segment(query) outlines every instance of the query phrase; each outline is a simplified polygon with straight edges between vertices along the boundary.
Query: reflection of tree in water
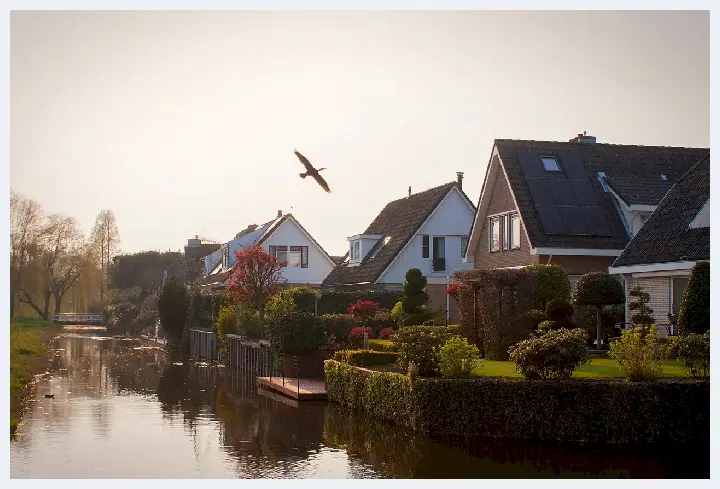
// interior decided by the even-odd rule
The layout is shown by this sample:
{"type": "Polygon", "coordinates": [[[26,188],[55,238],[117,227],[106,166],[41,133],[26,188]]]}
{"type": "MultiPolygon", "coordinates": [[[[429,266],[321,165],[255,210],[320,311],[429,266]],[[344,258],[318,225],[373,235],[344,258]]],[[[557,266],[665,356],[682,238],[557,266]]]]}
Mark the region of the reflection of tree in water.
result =
{"type": "Polygon", "coordinates": [[[172,418],[179,414],[183,415],[183,421],[188,429],[194,430],[196,420],[199,415],[209,411],[210,402],[214,389],[212,385],[205,390],[190,372],[199,367],[191,367],[185,364],[181,365],[171,364],[165,368],[157,384],[157,397],[161,404],[161,408],[165,416],[172,418]]]}
{"type": "Polygon", "coordinates": [[[661,461],[663,457],[658,455],[659,448],[643,447],[648,453],[647,459],[639,456],[636,448],[606,446],[552,445],[516,440],[471,440],[455,437],[444,437],[442,441],[408,431],[398,426],[365,419],[362,414],[348,412],[330,404],[325,422],[325,441],[327,445],[345,448],[350,455],[359,457],[377,467],[391,477],[402,478],[501,478],[580,477],[584,476],[618,478],[628,476],[645,478],[677,476],[679,470],[689,474],[702,473],[702,468],[687,468],[684,463],[669,463],[661,461]]]}

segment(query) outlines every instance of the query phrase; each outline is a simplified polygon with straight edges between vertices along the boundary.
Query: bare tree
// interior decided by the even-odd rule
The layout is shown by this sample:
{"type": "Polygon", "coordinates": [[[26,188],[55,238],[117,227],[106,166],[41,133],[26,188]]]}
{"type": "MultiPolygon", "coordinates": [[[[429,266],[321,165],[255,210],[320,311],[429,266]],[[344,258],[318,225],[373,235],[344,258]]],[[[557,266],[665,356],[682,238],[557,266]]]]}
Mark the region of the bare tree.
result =
{"type": "Polygon", "coordinates": [[[19,285],[19,300],[29,305],[44,319],[49,319],[51,297],[55,299],[55,313],[59,312],[63,296],[79,278],[85,260],[89,259],[89,254],[83,247],[83,237],[74,218],[55,214],[48,217],[41,229],[36,239],[36,244],[31,250],[33,274],[35,280],[23,280],[19,285]],[[36,301],[39,295],[41,301],[36,301]]]}
{"type": "Polygon", "coordinates": [[[10,204],[10,243],[11,247],[10,264],[11,279],[10,284],[11,293],[10,318],[14,316],[20,285],[22,281],[36,241],[40,233],[43,219],[42,207],[37,201],[27,198],[11,189],[10,204]]]}
{"type": "Polygon", "coordinates": [[[119,252],[120,238],[115,216],[112,210],[107,209],[101,211],[96,220],[95,224],[91,232],[91,241],[94,252],[98,258],[102,275],[100,293],[100,299],[103,299],[107,285],[108,275],[108,271],[112,258],[119,252]]]}

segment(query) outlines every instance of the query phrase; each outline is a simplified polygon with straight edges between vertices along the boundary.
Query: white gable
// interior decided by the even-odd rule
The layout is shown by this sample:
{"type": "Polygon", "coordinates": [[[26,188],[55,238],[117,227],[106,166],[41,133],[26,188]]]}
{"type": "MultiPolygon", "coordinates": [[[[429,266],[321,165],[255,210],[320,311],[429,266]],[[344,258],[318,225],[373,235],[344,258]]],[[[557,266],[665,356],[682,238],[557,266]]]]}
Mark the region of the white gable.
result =
{"type": "Polygon", "coordinates": [[[699,212],[689,226],[691,228],[701,228],[710,227],[710,198],[707,201],[699,212]]]}
{"type": "Polygon", "coordinates": [[[427,278],[429,283],[445,283],[448,276],[452,277],[455,271],[459,270],[472,269],[472,264],[463,263],[461,254],[462,238],[468,238],[474,217],[474,210],[471,204],[454,186],[430,216],[377,281],[378,283],[393,284],[403,283],[406,272],[410,268],[419,268],[427,278]],[[423,235],[428,235],[431,248],[433,244],[433,237],[444,237],[446,268],[441,272],[433,272],[432,265],[432,247],[429,258],[422,258],[422,249],[423,235]]]}

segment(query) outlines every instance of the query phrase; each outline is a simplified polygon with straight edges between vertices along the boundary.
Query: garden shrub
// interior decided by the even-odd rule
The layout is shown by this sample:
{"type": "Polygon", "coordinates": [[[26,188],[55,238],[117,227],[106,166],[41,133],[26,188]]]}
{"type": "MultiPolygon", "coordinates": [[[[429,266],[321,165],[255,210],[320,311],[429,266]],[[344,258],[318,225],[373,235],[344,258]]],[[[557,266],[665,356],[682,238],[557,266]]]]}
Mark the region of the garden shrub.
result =
{"type": "Polygon", "coordinates": [[[548,319],[544,312],[540,310],[535,309],[531,309],[521,316],[521,320],[523,329],[530,332],[537,330],[539,325],[548,319]]]}
{"type": "Polygon", "coordinates": [[[378,335],[380,339],[389,339],[390,337],[394,332],[393,328],[389,327],[381,330],[380,329],[379,335],[378,335]]]}
{"type": "Polygon", "coordinates": [[[685,335],[691,333],[703,334],[710,330],[710,266],[709,262],[701,261],[694,266],[681,304],[678,322],[678,327],[681,335],[685,335]]]}
{"type": "Polygon", "coordinates": [[[364,339],[364,335],[367,331],[368,339],[373,338],[373,334],[372,329],[368,327],[356,327],[351,330],[348,337],[349,343],[356,346],[362,346],[364,339]]]}
{"type": "Polygon", "coordinates": [[[362,366],[369,366],[393,364],[397,361],[398,354],[393,352],[385,352],[370,350],[347,350],[345,353],[345,361],[351,365],[362,366]]]}
{"type": "Polygon", "coordinates": [[[537,329],[538,334],[543,334],[548,332],[552,330],[555,323],[554,321],[546,320],[538,324],[537,329]]]}
{"type": "Polygon", "coordinates": [[[398,331],[393,335],[392,340],[396,347],[399,354],[398,360],[398,364],[402,369],[407,369],[410,362],[416,363],[420,375],[426,376],[432,375],[436,372],[438,365],[438,361],[436,348],[443,345],[453,334],[445,327],[439,326],[405,326],[398,331]]]}
{"type": "MultiPolygon", "coordinates": [[[[407,315],[404,321],[404,325],[414,326],[415,325],[422,325],[429,321],[435,322],[435,320],[440,313],[439,309],[431,308],[424,306],[415,313],[411,315],[407,315]]],[[[444,325],[444,321],[440,323],[444,325]]]]}
{"type": "Polygon", "coordinates": [[[281,316],[297,310],[296,307],[293,296],[290,294],[282,293],[287,291],[283,291],[280,293],[276,294],[270,298],[266,307],[266,314],[268,317],[281,316]]]}
{"type": "Polygon", "coordinates": [[[238,331],[240,334],[250,339],[266,339],[267,335],[265,326],[260,323],[259,315],[257,311],[253,310],[250,306],[245,303],[240,303],[236,308],[238,331]]]}
{"type": "Polygon", "coordinates": [[[297,286],[284,289],[278,294],[284,298],[291,299],[294,305],[294,311],[301,312],[315,313],[315,304],[316,300],[320,295],[319,291],[308,286],[297,286]]]}
{"type": "MultiPolygon", "coordinates": [[[[446,294],[453,298],[457,302],[460,318],[460,326],[463,335],[474,339],[479,344],[481,344],[480,338],[476,338],[474,331],[475,327],[474,314],[474,293],[472,287],[469,283],[460,281],[452,283],[447,287],[446,294]]],[[[455,273],[456,278],[459,278],[458,273],[462,274],[462,271],[455,273]]]]}
{"type": "Polygon", "coordinates": [[[461,331],[461,326],[458,324],[450,324],[446,326],[447,330],[452,334],[459,335],[461,331]]]}
{"type": "Polygon", "coordinates": [[[479,351],[477,347],[468,343],[466,338],[458,336],[451,336],[443,345],[437,348],[438,366],[440,374],[444,377],[455,378],[469,377],[478,360],[479,355],[479,351]]]}
{"type": "Polygon", "coordinates": [[[620,282],[606,272],[591,272],[582,276],[575,285],[572,294],[573,302],[578,305],[583,306],[594,306],[596,309],[596,333],[597,349],[601,348],[602,330],[601,310],[606,306],[616,304],[624,304],[625,300],[625,292],[620,282]]]}
{"type": "Polygon", "coordinates": [[[709,331],[701,335],[693,333],[683,336],[677,338],[677,348],[678,358],[683,367],[693,378],[700,379],[707,379],[710,375],[710,333],[709,331]]]}
{"type": "Polygon", "coordinates": [[[573,373],[579,366],[589,362],[589,354],[586,344],[586,331],[577,327],[571,330],[563,329],[546,332],[539,336],[533,336],[509,348],[510,360],[516,364],[516,370],[528,379],[570,379],[573,373]]]}
{"type": "Polygon", "coordinates": [[[558,265],[549,264],[551,265],[536,264],[524,267],[532,276],[533,285],[532,300],[532,307],[539,310],[545,310],[549,301],[558,298],[564,299],[569,298],[570,290],[570,283],[565,269],[558,265]]]}
{"type": "Polygon", "coordinates": [[[643,287],[637,286],[628,292],[632,300],[628,305],[628,309],[634,313],[630,318],[631,323],[635,325],[644,326],[654,324],[653,309],[649,306],[650,298],[650,294],[644,291],[643,287]]]}
{"type": "Polygon", "coordinates": [[[397,326],[397,327],[404,326],[404,320],[406,315],[403,310],[402,302],[397,302],[393,307],[391,311],[391,317],[397,326]]]}
{"type": "Polygon", "coordinates": [[[432,318],[434,319],[429,319],[424,321],[421,325],[432,326],[446,326],[446,320],[443,318],[432,318]]]}
{"type": "Polygon", "coordinates": [[[557,298],[549,301],[546,307],[546,314],[547,318],[553,321],[561,321],[568,320],[573,314],[574,310],[572,304],[568,300],[561,298],[557,298]]]}
{"type": "Polygon", "coordinates": [[[374,316],[369,319],[365,321],[365,325],[372,328],[374,332],[378,333],[382,330],[387,328],[394,329],[397,327],[395,322],[392,317],[389,311],[385,310],[379,310],[374,316]]]}
{"type": "Polygon", "coordinates": [[[377,303],[372,301],[362,300],[358,300],[357,302],[351,303],[348,309],[347,313],[352,316],[360,320],[364,321],[369,319],[377,313],[379,309],[377,303]]]}
{"type": "Polygon", "coordinates": [[[401,292],[380,289],[378,290],[323,290],[318,299],[318,315],[331,314],[341,314],[346,313],[351,303],[361,300],[368,300],[377,303],[380,309],[390,309],[403,297],[401,292]]]}
{"type": "MultiPolygon", "coordinates": [[[[597,308],[594,306],[576,306],[571,321],[588,332],[588,346],[593,349],[597,333],[597,308]]],[[[624,306],[620,305],[606,306],[600,311],[601,329],[602,336],[610,338],[620,336],[620,330],[616,323],[622,323],[624,315],[624,306]]]]}
{"type": "Polygon", "coordinates": [[[651,381],[657,379],[662,372],[663,363],[667,358],[670,346],[661,342],[655,326],[651,325],[643,336],[640,330],[624,330],[620,340],[614,341],[610,345],[609,357],[616,361],[628,380],[633,381],[651,381]]]}
{"type": "Polygon", "coordinates": [[[388,351],[392,352],[396,351],[396,347],[392,341],[388,339],[387,340],[379,339],[369,339],[369,349],[377,351],[388,351]]]}
{"type": "Polygon", "coordinates": [[[219,337],[224,343],[226,340],[226,335],[235,333],[237,329],[237,323],[235,307],[231,306],[220,309],[216,323],[216,330],[219,337]]]}
{"type": "Polygon", "coordinates": [[[334,338],[335,342],[342,344],[346,344],[348,340],[350,332],[353,328],[360,326],[360,322],[355,318],[346,314],[327,314],[319,316],[320,321],[325,332],[328,338],[334,338]]]}
{"type": "Polygon", "coordinates": [[[372,418],[394,422],[402,426],[430,434],[561,441],[627,443],[646,443],[709,442],[710,404],[709,382],[702,381],[672,380],[654,383],[629,383],[612,380],[579,379],[546,381],[484,377],[473,379],[421,378],[386,372],[370,372],[345,363],[329,360],[325,362],[326,388],[329,400],[352,409],[363,410],[372,418]]]}
{"type": "Polygon", "coordinates": [[[347,350],[339,350],[334,352],[333,357],[335,361],[342,362],[347,362],[347,350]]]}
{"type": "Polygon", "coordinates": [[[276,350],[285,354],[301,356],[317,351],[325,343],[325,335],[320,318],[316,315],[303,312],[292,312],[270,318],[267,326],[271,343],[276,350]]]}

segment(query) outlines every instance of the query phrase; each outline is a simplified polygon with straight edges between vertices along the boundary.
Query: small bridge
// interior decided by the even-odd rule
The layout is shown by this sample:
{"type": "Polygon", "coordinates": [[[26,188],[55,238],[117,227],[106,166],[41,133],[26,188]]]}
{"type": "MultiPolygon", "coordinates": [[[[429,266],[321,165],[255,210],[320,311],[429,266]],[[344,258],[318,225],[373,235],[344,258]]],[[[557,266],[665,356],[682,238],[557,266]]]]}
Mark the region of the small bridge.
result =
{"type": "Polygon", "coordinates": [[[60,314],[54,314],[52,320],[55,323],[69,325],[104,325],[105,319],[103,314],[75,313],[62,313],[60,314]]]}

